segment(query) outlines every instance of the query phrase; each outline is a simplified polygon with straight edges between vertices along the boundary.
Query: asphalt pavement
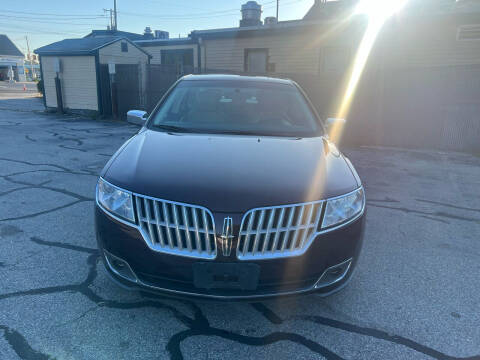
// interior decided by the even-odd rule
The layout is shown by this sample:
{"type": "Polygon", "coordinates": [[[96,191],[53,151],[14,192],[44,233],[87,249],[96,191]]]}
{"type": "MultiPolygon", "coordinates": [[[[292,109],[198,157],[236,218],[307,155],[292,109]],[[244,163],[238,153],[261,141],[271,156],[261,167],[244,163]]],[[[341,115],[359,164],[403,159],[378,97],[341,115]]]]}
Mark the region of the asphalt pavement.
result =
{"type": "Polygon", "coordinates": [[[368,206],[366,236],[362,254],[352,281],[344,290],[327,298],[314,295],[256,303],[224,303],[177,300],[130,292],[116,286],[108,278],[99,257],[94,236],[93,219],[94,192],[98,174],[111,155],[138,128],[124,123],[42,113],[41,99],[32,94],[25,96],[0,89],[0,359],[242,359],[246,358],[305,359],[480,359],[480,157],[464,154],[384,148],[358,148],[345,150],[365,183],[368,206]]]}

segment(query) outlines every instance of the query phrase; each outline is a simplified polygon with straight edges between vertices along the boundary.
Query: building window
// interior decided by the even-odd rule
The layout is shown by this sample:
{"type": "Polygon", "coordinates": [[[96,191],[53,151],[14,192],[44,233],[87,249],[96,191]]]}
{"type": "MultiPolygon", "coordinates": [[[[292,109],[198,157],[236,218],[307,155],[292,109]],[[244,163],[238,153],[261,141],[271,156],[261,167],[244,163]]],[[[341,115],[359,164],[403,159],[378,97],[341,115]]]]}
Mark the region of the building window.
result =
{"type": "Polygon", "coordinates": [[[321,50],[321,70],[324,72],[343,72],[348,69],[350,65],[351,53],[349,47],[326,47],[321,50]]]}
{"type": "Polygon", "coordinates": [[[460,41],[476,40],[480,40],[480,25],[476,24],[477,25],[467,25],[459,26],[457,32],[457,40],[460,41]]]}
{"type": "Polygon", "coordinates": [[[268,64],[268,49],[245,49],[244,56],[244,72],[263,74],[267,72],[268,64]]]}
{"type": "Polygon", "coordinates": [[[121,51],[124,52],[128,52],[128,46],[127,42],[122,42],[121,45],[121,51]]]}

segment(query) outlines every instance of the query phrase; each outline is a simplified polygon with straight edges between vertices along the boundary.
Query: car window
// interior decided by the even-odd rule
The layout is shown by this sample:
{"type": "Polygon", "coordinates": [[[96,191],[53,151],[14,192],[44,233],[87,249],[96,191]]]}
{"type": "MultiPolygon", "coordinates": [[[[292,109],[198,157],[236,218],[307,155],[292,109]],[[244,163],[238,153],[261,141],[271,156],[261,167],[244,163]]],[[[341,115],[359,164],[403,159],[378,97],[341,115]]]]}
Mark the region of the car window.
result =
{"type": "Polygon", "coordinates": [[[208,133],[230,133],[283,136],[318,136],[321,131],[321,126],[309,106],[304,97],[294,85],[281,83],[268,83],[240,81],[224,81],[220,80],[210,81],[182,81],[175,87],[166,100],[152,117],[149,127],[160,129],[165,126],[174,126],[182,129],[208,133]]]}

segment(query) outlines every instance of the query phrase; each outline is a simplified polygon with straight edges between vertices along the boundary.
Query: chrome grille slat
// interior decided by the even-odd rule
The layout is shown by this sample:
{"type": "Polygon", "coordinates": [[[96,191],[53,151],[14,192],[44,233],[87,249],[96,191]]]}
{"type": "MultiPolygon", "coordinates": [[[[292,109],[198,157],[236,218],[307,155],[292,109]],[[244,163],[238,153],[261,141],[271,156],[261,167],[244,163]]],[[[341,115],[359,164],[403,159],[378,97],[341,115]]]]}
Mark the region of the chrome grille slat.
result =
{"type": "Polygon", "coordinates": [[[292,240],[291,241],[290,248],[289,246],[290,251],[294,250],[298,237],[299,234],[301,230],[299,227],[300,226],[302,222],[303,216],[305,210],[305,206],[303,206],[300,208],[300,212],[298,216],[292,240]]]}
{"type": "Polygon", "coordinates": [[[193,215],[194,227],[196,243],[197,252],[198,250],[202,251],[203,250],[201,244],[200,232],[199,231],[198,224],[197,209],[195,208],[190,209],[192,210],[193,215]]]}
{"type": "MultiPolygon", "coordinates": [[[[278,242],[281,232],[281,231],[282,230],[278,229],[275,234],[274,241],[272,245],[272,251],[276,251],[278,242]]],[[[285,213],[285,208],[282,208],[281,211],[278,222],[278,224],[282,224],[283,222],[284,217],[285,213]]]]}
{"type": "Polygon", "coordinates": [[[151,223],[150,206],[148,199],[144,199],[143,203],[147,220],[149,234],[150,238],[156,241],[155,235],[154,235],[153,231],[153,227],[151,223]]]}
{"type": "Polygon", "coordinates": [[[174,220],[176,237],[177,241],[177,246],[181,251],[183,248],[183,244],[182,237],[180,233],[179,223],[177,211],[177,205],[173,204],[171,204],[173,215],[174,220]]]}
{"type": "Polygon", "coordinates": [[[162,206],[165,222],[166,231],[170,249],[173,249],[174,247],[172,238],[170,230],[169,219],[169,215],[167,207],[165,202],[162,202],[162,206]]]}
{"type": "Polygon", "coordinates": [[[209,255],[211,252],[210,238],[208,228],[208,224],[205,210],[202,210],[202,216],[204,227],[204,234],[206,246],[206,250],[209,255]]]}
{"type": "Polygon", "coordinates": [[[165,245],[161,227],[160,224],[160,218],[158,204],[157,202],[153,202],[154,210],[155,217],[157,230],[158,236],[161,246],[163,246],[165,245]]]}
{"type": "MultiPolygon", "coordinates": [[[[308,213],[308,219],[306,222],[307,224],[311,224],[311,221],[312,219],[315,206],[314,204],[311,204],[310,209],[308,213]]],[[[299,247],[302,248],[303,248],[307,234],[307,230],[303,231],[301,239],[300,238],[300,243],[299,247]]]]}
{"type": "Polygon", "coordinates": [[[298,204],[260,208],[253,209],[244,214],[240,228],[238,245],[237,246],[237,257],[241,260],[246,260],[276,258],[296,256],[302,254],[310,245],[318,228],[324,201],[311,202],[298,204]]]}
{"type": "Polygon", "coordinates": [[[185,232],[186,236],[187,249],[190,251],[192,251],[192,245],[190,235],[190,230],[188,222],[188,217],[186,212],[186,208],[185,206],[181,206],[183,219],[186,230],[185,232]]]}
{"type": "Polygon", "coordinates": [[[268,248],[269,241],[271,229],[273,224],[274,217],[276,209],[272,209],[270,215],[268,222],[267,228],[266,230],[265,237],[262,250],[262,254],[264,254],[266,249],[268,248]]]}
{"type": "Polygon", "coordinates": [[[291,208],[289,211],[289,215],[286,230],[283,237],[282,247],[281,248],[281,252],[285,252],[284,251],[288,242],[288,237],[290,233],[291,229],[291,225],[293,221],[293,217],[295,213],[296,209],[297,208],[291,208]]]}
{"type": "MultiPolygon", "coordinates": [[[[257,252],[258,250],[259,240],[261,236],[261,235],[258,231],[255,235],[253,247],[253,252],[257,252]]],[[[259,219],[258,224],[257,226],[261,229],[263,225],[265,213],[265,210],[261,210],[260,216],[259,219]]]]}
{"type": "Polygon", "coordinates": [[[138,222],[143,236],[151,248],[156,251],[183,256],[210,259],[215,258],[217,253],[215,242],[212,242],[212,236],[215,237],[215,232],[213,216],[209,210],[203,207],[147,197],[140,195],[134,195],[138,222]]]}
{"type": "Polygon", "coordinates": [[[245,235],[244,247],[243,251],[243,255],[245,255],[245,252],[248,251],[249,246],[250,242],[250,235],[253,225],[255,214],[253,211],[250,215],[249,221],[246,234],[245,235]]]}

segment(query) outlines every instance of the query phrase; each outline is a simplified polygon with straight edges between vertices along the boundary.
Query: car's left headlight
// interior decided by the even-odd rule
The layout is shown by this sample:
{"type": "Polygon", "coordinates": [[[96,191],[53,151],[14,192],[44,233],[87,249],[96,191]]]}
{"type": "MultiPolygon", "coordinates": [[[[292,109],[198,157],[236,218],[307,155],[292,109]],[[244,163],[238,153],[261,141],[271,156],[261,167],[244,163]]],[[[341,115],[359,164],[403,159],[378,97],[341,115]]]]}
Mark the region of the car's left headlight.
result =
{"type": "Polygon", "coordinates": [[[97,199],[99,204],[108,211],[115,215],[132,222],[135,222],[133,207],[132,195],[128,192],[117,187],[107,182],[101,178],[99,178],[97,189],[97,199]]]}
{"type": "Polygon", "coordinates": [[[345,222],[358,216],[364,209],[365,199],[363,186],[355,191],[340,197],[328,200],[326,206],[322,224],[322,229],[328,228],[345,222]]]}

